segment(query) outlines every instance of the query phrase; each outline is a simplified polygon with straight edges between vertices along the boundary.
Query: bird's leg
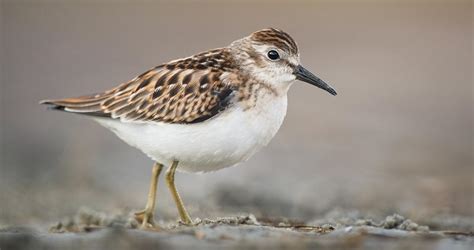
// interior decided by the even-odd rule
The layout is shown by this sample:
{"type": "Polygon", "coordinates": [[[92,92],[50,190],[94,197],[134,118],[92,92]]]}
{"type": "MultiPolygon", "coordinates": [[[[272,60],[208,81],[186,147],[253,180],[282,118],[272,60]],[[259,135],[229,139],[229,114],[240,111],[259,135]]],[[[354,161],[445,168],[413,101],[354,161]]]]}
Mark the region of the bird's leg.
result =
{"type": "Polygon", "coordinates": [[[175,172],[178,165],[178,161],[174,160],[176,161],[173,161],[172,166],[167,170],[166,175],[166,179],[168,187],[173,197],[177,207],[181,220],[184,224],[191,225],[192,221],[188,213],[185,208],[182,200],[176,188],[174,181],[175,172]]]}
{"type": "Polygon", "coordinates": [[[155,208],[156,198],[156,192],[158,180],[158,178],[162,170],[163,166],[162,164],[158,163],[154,163],[152,171],[152,177],[151,181],[145,209],[141,211],[135,213],[135,217],[140,224],[141,222],[141,228],[145,228],[152,227],[154,226],[154,222],[153,217],[155,208]]]}

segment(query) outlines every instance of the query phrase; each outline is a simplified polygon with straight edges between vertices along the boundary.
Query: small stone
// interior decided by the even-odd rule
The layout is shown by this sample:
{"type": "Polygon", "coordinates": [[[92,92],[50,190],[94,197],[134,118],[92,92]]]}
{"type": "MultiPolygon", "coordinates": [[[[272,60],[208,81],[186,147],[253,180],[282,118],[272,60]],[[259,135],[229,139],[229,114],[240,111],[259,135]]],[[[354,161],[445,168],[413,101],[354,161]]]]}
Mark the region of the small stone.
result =
{"type": "Polygon", "coordinates": [[[250,214],[249,214],[247,218],[248,218],[246,222],[246,224],[253,225],[261,225],[257,220],[255,216],[256,215],[250,214]]]}
{"type": "Polygon", "coordinates": [[[411,231],[416,231],[418,227],[418,224],[413,222],[409,219],[406,220],[402,222],[397,228],[402,230],[411,231]]]}
{"type": "Polygon", "coordinates": [[[383,221],[382,226],[383,228],[388,229],[392,229],[397,227],[401,224],[402,224],[405,219],[403,216],[396,214],[393,215],[385,217],[387,218],[383,221]]]}

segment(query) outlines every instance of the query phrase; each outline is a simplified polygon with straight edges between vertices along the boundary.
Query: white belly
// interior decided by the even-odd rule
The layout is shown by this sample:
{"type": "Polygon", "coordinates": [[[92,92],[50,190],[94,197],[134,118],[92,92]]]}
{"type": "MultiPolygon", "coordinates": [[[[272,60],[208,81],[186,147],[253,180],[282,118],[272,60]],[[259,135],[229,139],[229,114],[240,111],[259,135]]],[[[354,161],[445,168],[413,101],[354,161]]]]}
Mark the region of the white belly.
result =
{"type": "Polygon", "coordinates": [[[143,123],[122,122],[117,120],[102,118],[95,119],[101,124],[110,129],[128,144],[141,150],[155,161],[169,167],[173,160],[179,160],[178,170],[190,172],[207,172],[231,166],[246,160],[269,142],[274,136],[282,124],[287,108],[287,95],[262,98],[254,108],[244,111],[239,105],[229,108],[216,117],[200,123],[192,124],[143,123]]]}

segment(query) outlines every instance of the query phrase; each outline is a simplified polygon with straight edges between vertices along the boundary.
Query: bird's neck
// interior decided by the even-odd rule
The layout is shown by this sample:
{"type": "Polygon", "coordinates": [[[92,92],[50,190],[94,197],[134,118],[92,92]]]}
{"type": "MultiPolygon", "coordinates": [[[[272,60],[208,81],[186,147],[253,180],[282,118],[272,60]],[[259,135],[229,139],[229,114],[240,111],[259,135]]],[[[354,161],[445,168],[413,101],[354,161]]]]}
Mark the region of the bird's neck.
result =
{"type": "Polygon", "coordinates": [[[262,105],[273,100],[280,99],[284,98],[286,101],[289,86],[283,86],[280,88],[274,86],[274,84],[269,84],[261,81],[257,81],[250,79],[244,82],[239,86],[238,91],[236,96],[237,100],[242,106],[244,109],[248,109],[256,107],[262,105]]]}

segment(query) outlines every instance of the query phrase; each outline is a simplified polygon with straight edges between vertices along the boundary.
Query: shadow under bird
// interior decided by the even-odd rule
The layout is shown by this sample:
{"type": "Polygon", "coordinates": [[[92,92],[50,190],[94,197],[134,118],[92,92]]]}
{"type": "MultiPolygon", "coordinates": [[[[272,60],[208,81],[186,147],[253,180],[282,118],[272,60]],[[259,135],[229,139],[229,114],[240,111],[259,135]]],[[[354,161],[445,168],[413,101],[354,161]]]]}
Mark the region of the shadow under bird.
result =
{"type": "Polygon", "coordinates": [[[281,30],[270,28],[255,32],[246,37],[235,41],[226,47],[211,50],[156,66],[131,80],[116,87],[101,93],[71,98],[41,101],[53,109],[85,115],[91,118],[112,131],[128,144],[139,149],[151,158],[155,163],[152,169],[152,178],[145,209],[135,214],[136,218],[144,228],[154,226],[153,216],[158,178],[164,166],[168,167],[166,173],[166,181],[177,207],[182,223],[193,224],[176,188],[174,178],[176,170],[188,172],[208,172],[231,166],[246,160],[269,142],[277,132],[283,122],[287,109],[287,93],[294,80],[304,81],[335,95],[334,89],[300,65],[299,51],[295,42],[291,36],[281,30]]]}

